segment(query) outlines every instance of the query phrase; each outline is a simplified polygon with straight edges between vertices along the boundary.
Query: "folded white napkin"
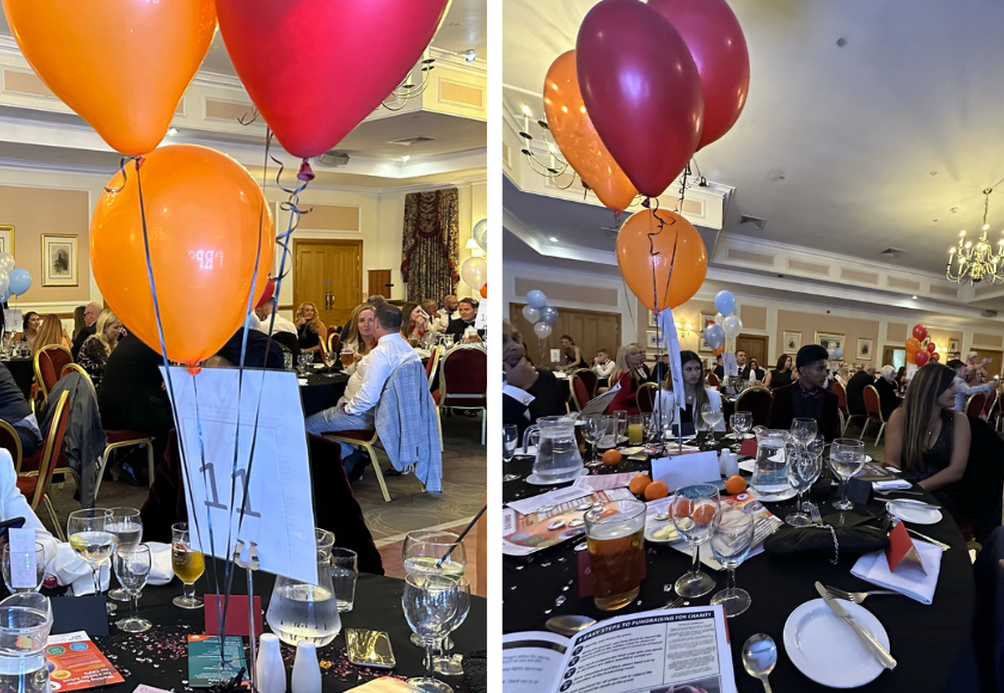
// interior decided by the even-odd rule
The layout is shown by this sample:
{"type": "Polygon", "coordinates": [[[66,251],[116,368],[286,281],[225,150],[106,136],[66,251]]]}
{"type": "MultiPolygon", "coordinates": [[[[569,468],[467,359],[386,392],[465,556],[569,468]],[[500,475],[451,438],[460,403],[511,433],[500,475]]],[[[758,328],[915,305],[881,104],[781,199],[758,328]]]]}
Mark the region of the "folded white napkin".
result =
{"type": "MultiPolygon", "coordinates": [[[[94,588],[91,565],[78,556],[68,543],[59,543],[55,557],[47,565],[47,572],[56,576],[59,585],[70,586],[73,596],[82,596],[94,593],[94,588]]],[[[145,542],[151,552],[151,572],[146,582],[150,585],[166,585],[173,579],[170,545],[156,542],[145,542]]],[[[100,569],[101,590],[108,590],[110,575],[110,562],[105,562],[100,569]]]]}
{"type": "Polygon", "coordinates": [[[874,490],[879,491],[898,489],[908,489],[913,486],[910,482],[903,479],[893,479],[895,480],[876,481],[872,483],[874,490]]]}
{"type": "Polygon", "coordinates": [[[873,552],[860,557],[851,570],[851,574],[877,586],[893,590],[925,604],[931,604],[937,585],[942,557],[941,548],[922,541],[916,541],[915,546],[925,569],[926,575],[918,566],[908,565],[901,565],[895,573],[890,570],[884,551],[873,552]]]}

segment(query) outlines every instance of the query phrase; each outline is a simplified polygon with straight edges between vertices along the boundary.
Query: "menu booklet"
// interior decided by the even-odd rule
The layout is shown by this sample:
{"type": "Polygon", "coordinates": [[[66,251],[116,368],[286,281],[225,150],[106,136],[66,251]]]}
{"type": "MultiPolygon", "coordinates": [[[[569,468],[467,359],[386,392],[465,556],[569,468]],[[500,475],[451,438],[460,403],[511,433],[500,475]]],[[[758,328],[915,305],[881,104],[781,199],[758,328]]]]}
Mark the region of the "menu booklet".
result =
{"type": "MultiPolygon", "coordinates": [[[[84,630],[58,635],[52,635],[47,639],[46,656],[50,670],[50,679],[53,685],[58,683],[58,691],[69,691],[82,690],[124,682],[123,678],[116,669],[89,638],[84,630]]],[[[56,684],[51,689],[57,690],[56,684]]]]}
{"type": "Polygon", "coordinates": [[[571,639],[549,632],[523,632],[503,635],[503,692],[510,693],[627,693],[672,690],[698,690],[707,693],[737,693],[724,609],[717,607],[689,607],[669,610],[655,610],[607,619],[581,631],[571,639]]]}

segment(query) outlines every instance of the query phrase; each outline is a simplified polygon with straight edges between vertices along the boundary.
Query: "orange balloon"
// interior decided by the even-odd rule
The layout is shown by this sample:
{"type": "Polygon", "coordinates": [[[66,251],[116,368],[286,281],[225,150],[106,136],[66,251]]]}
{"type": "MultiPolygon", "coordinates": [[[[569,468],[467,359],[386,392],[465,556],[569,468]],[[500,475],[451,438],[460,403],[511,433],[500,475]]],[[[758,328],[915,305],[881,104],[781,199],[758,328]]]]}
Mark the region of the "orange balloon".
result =
{"type": "Polygon", "coordinates": [[[723,345],[713,351],[713,356],[718,356],[723,354],[725,349],[724,345],[723,345]]]}
{"type": "Polygon", "coordinates": [[[921,346],[919,340],[913,337],[909,337],[906,341],[905,347],[908,354],[913,354],[920,350],[921,346]]]}
{"type": "Polygon", "coordinates": [[[105,300],[125,326],[155,351],[161,351],[147,269],[138,190],[141,181],[150,255],[168,359],[193,366],[216,353],[245,321],[257,254],[259,259],[254,289],[257,298],[265,285],[273,257],[274,229],[270,210],[256,181],[237,161],[213,149],[194,145],[172,145],[156,149],[141,161],[138,175],[134,165],[127,166],[125,182],[120,172],[114,176],[98,202],[90,226],[90,252],[94,276],[105,300]]]}
{"type": "Polygon", "coordinates": [[[568,50],[553,62],[546,75],[543,97],[548,126],[561,152],[575,171],[594,192],[603,204],[615,210],[627,209],[638,193],[627,177],[614,160],[598,135],[587,112],[580,90],[576,73],[575,50],[568,50]]]}
{"type": "Polygon", "coordinates": [[[172,0],[163,3],[146,0],[117,0],[113,2],[69,2],[65,0],[2,0],[5,14],[19,47],[36,73],[62,101],[93,126],[110,146],[123,154],[136,155],[152,151],[164,137],[180,100],[207,53],[215,31],[216,17],[214,0],[172,0]]]}
{"type": "Polygon", "coordinates": [[[480,292],[481,297],[486,299],[487,297],[487,283],[481,287],[480,292]]]}
{"type": "Polygon", "coordinates": [[[658,290],[658,310],[677,307],[691,298],[697,291],[705,279],[707,268],[707,256],[705,246],[698,231],[682,216],[667,210],[644,210],[633,214],[623,225],[617,237],[617,259],[622,274],[632,292],[652,310],[656,310],[655,297],[658,290]]]}
{"type": "Polygon", "coordinates": [[[912,352],[911,351],[907,351],[906,356],[906,361],[909,363],[914,364],[916,363],[915,356],[917,352],[916,351],[912,352]]]}

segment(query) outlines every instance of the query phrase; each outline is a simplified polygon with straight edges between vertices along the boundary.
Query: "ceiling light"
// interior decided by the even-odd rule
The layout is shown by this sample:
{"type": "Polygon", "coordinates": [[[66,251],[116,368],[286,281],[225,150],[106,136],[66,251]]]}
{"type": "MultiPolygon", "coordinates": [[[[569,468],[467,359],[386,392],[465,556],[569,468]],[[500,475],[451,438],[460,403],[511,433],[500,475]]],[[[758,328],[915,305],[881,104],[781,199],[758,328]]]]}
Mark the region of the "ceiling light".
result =
{"type": "Polygon", "coordinates": [[[464,54],[464,58],[466,62],[470,63],[475,61],[477,57],[475,50],[472,48],[467,50],[464,54]]]}
{"type": "Polygon", "coordinates": [[[549,236],[549,241],[553,243],[557,243],[559,238],[552,236],[550,238],[549,236]]]}
{"type": "Polygon", "coordinates": [[[401,157],[401,161],[403,162],[407,162],[411,159],[410,155],[405,155],[401,157]]]}
{"type": "Polygon", "coordinates": [[[985,198],[983,221],[983,228],[976,242],[965,240],[965,230],[960,233],[957,247],[950,249],[948,263],[946,269],[946,276],[949,280],[959,283],[968,282],[973,284],[986,280],[994,285],[1004,283],[1004,247],[998,248],[996,253],[987,239],[989,202],[989,197],[993,190],[988,188],[983,191],[985,198]],[[957,261],[957,268],[953,275],[953,266],[957,261]]]}
{"type": "Polygon", "coordinates": [[[420,79],[416,82],[413,69],[409,71],[404,80],[389,95],[396,99],[396,105],[388,105],[385,101],[380,104],[389,111],[398,111],[404,108],[408,100],[420,96],[428,86],[431,72],[434,68],[435,59],[431,57],[428,45],[423,52],[421,61],[416,66],[420,74],[420,79]]]}
{"type": "Polygon", "coordinates": [[[913,300],[917,300],[918,297],[915,295],[913,295],[912,298],[913,300]]]}

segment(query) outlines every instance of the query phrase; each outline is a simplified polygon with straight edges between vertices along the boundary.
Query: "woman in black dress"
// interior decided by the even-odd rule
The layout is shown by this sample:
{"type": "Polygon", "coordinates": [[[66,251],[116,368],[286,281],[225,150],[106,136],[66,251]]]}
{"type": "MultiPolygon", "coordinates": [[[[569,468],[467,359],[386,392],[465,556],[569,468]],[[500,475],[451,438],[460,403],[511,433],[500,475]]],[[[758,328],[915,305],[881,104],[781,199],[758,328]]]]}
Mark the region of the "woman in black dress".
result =
{"type": "Polygon", "coordinates": [[[327,339],[327,328],[319,318],[315,304],[311,302],[304,302],[298,307],[295,320],[301,352],[308,351],[321,351],[321,340],[327,339]]]}
{"type": "Polygon", "coordinates": [[[793,382],[792,357],[786,354],[782,354],[779,358],[777,362],[776,368],[768,373],[763,384],[771,390],[789,385],[793,382]]]}
{"type": "Polygon", "coordinates": [[[571,336],[567,335],[562,335],[560,339],[564,360],[563,370],[570,373],[581,368],[589,368],[589,364],[584,359],[580,348],[576,346],[571,336]]]}

